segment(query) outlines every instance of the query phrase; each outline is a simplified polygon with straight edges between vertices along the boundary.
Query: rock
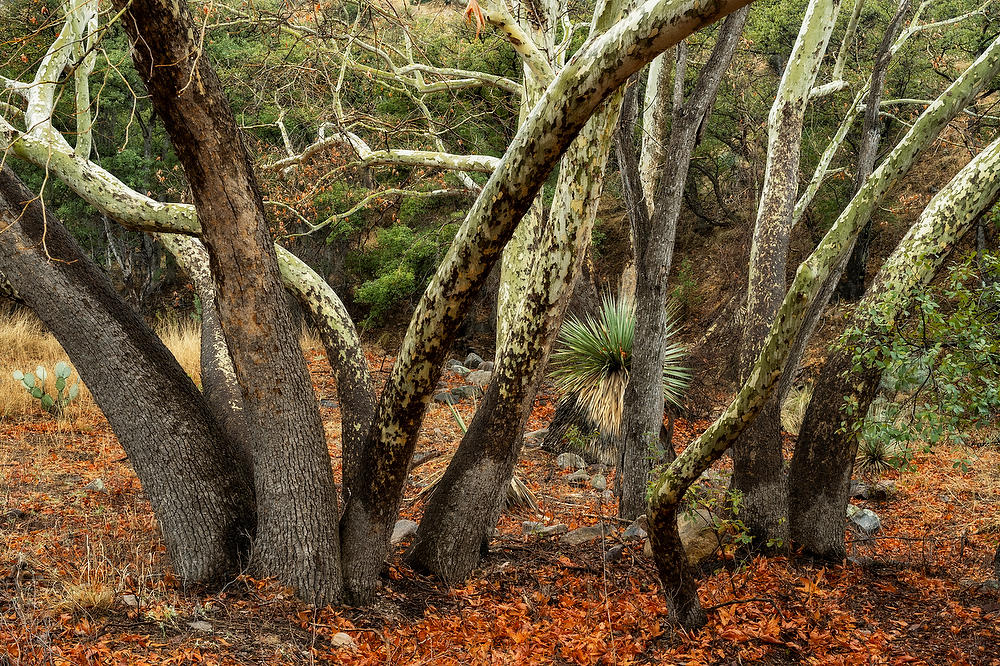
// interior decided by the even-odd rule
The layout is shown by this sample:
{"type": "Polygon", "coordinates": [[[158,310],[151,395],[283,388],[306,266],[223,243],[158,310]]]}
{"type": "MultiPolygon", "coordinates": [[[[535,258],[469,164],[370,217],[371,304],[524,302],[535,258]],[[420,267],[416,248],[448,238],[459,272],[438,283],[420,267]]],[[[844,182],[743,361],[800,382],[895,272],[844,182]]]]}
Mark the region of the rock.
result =
{"type": "Polygon", "coordinates": [[[885,501],[890,499],[896,495],[898,491],[895,480],[883,480],[876,483],[870,490],[870,498],[877,501],[885,501]]]}
{"type": "Polygon", "coordinates": [[[869,509],[862,509],[852,504],[848,504],[846,514],[850,525],[859,533],[866,536],[871,536],[880,530],[881,524],[879,517],[874,512],[869,509]]]}
{"type": "Polygon", "coordinates": [[[961,579],[959,582],[959,586],[964,589],[979,592],[996,591],[1000,590],[1000,581],[993,579],[988,579],[984,581],[978,581],[971,579],[961,579]]]}
{"type": "Polygon", "coordinates": [[[620,538],[624,541],[628,541],[640,539],[645,539],[647,536],[645,518],[644,514],[625,529],[620,538]]]}
{"type": "Polygon", "coordinates": [[[463,367],[462,362],[456,359],[449,359],[446,363],[446,368],[450,370],[456,367],[463,367]]]}
{"type": "Polygon", "coordinates": [[[449,368],[452,372],[464,378],[468,376],[473,371],[463,366],[460,365],[449,368]]]}
{"type": "Polygon", "coordinates": [[[611,563],[619,561],[622,557],[624,546],[620,544],[614,546],[607,551],[604,558],[606,563],[611,563]]]}
{"type": "Polygon", "coordinates": [[[484,371],[488,372],[492,372],[494,368],[494,363],[491,361],[487,361],[482,363],[478,369],[484,371]]]}
{"type": "Polygon", "coordinates": [[[346,649],[355,650],[357,649],[357,645],[353,638],[344,632],[338,632],[329,640],[332,646],[339,649],[346,649]]]}
{"type": "Polygon", "coordinates": [[[474,353],[470,353],[466,358],[463,365],[468,368],[477,369],[484,361],[480,356],[474,353]]]}
{"type": "Polygon", "coordinates": [[[544,525],[546,524],[530,521],[526,521],[522,523],[523,533],[542,536],[554,536],[564,534],[568,532],[568,527],[564,524],[544,525]]]}
{"type": "Polygon", "coordinates": [[[492,376],[492,372],[481,370],[474,370],[468,376],[468,381],[475,386],[480,387],[485,387],[490,383],[492,376]]]}
{"type": "Polygon", "coordinates": [[[710,512],[704,509],[699,509],[692,513],[683,513],[678,516],[678,532],[690,564],[696,566],[715,553],[719,546],[720,542],[715,519],[710,512]]]}
{"type": "Polygon", "coordinates": [[[584,468],[575,472],[568,477],[567,476],[567,481],[572,484],[584,485],[589,482],[591,478],[589,473],[584,468]]]}
{"type": "Polygon", "coordinates": [[[139,608],[139,602],[135,594],[126,594],[121,597],[121,601],[127,606],[133,608],[139,608]]]}
{"type": "Polygon", "coordinates": [[[389,542],[393,545],[399,544],[399,542],[416,534],[419,524],[411,520],[401,519],[396,522],[389,542]]]}
{"type": "Polygon", "coordinates": [[[600,492],[607,490],[607,482],[603,474],[597,473],[590,479],[590,483],[593,488],[600,492]]]}
{"type": "Polygon", "coordinates": [[[593,526],[583,527],[568,532],[561,537],[561,542],[571,546],[575,546],[594,541],[607,534],[607,531],[603,524],[593,526]]]}
{"type": "Polygon", "coordinates": [[[473,397],[478,393],[478,389],[474,386],[459,386],[451,389],[451,394],[459,400],[473,397]]]}
{"type": "Polygon", "coordinates": [[[96,478],[93,480],[84,487],[84,490],[89,490],[97,492],[105,492],[106,488],[105,484],[101,478],[96,478]]]}
{"type": "Polygon", "coordinates": [[[334,408],[338,406],[338,404],[336,401],[329,399],[321,399],[320,402],[321,407],[334,408]]]}
{"type": "Polygon", "coordinates": [[[452,395],[450,391],[444,391],[433,394],[433,400],[440,403],[447,404],[453,404],[459,400],[456,397],[452,395]]]}
{"type": "Polygon", "coordinates": [[[211,624],[205,621],[195,621],[187,623],[189,627],[197,631],[204,632],[212,632],[213,628],[211,624]]]}
{"type": "Polygon", "coordinates": [[[652,558],[653,554],[651,545],[650,540],[647,538],[643,540],[643,555],[649,558],[652,558]]]}
{"type": "Polygon", "coordinates": [[[602,492],[601,491],[600,496],[605,500],[609,500],[613,499],[615,495],[614,494],[611,490],[606,490],[602,492]]]}
{"type": "Polygon", "coordinates": [[[558,455],[556,459],[556,464],[562,469],[585,469],[587,465],[584,459],[577,454],[569,452],[565,452],[558,455]]]}
{"type": "Polygon", "coordinates": [[[870,492],[870,488],[866,483],[852,479],[850,483],[850,488],[849,495],[851,498],[868,499],[870,492]]]}
{"type": "Polygon", "coordinates": [[[278,645],[280,642],[280,638],[278,635],[271,633],[265,633],[258,638],[259,642],[265,645],[274,646],[278,645]]]}

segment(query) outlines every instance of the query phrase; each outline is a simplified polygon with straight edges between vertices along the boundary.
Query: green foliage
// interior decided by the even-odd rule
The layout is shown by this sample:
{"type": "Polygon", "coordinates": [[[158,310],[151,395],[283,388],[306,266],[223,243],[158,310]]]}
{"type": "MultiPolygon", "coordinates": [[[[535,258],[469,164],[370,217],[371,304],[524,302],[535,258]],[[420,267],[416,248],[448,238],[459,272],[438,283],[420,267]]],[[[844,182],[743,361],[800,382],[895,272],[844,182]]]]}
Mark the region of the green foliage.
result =
{"type": "Polygon", "coordinates": [[[697,283],[694,277],[693,262],[688,258],[684,258],[677,267],[676,273],[673,277],[673,281],[675,285],[671,293],[671,298],[682,308],[686,310],[696,306],[698,302],[698,298],[695,294],[697,287],[697,283]]]}
{"type": "MultiPolygon", "coordinates": [[[[980,257],[973,255],[953,267],[939,284],[918,291],[908,312],[898,319],[904,323],[884,325],[884,336],[865,336],[875,344],[858,343],[860,331],[848,331],[849,339],[855,340],[854,371],[870,368],[882,371],[881,398],[876,400],[860,425],[859,461],[877,473],[890,467],[908,468],[917,442],[932,446],[944,440],[961,445],[967,443],[973,430],[990,422],[1000,409],[1000,337],[997,326],[1000,321],[1000,258],[986,253],[980,257]]],[[[856,402],[848,399],[843,412],[852,416],[857,410],[856,402]]]]}
{"type": "MultiPolygon", "coordinates": [[[[628,384],[635,327],[635,306],[630,300],[609,296],[604,296],[598,316],[581,319],[572,316],[564,323],[559,336],[560,347],[553,353],[551,375],[559,391],[576,394],[577,403],[588,415],[602,433],[613,435],[620,433],[625,388],[628,384]]],[[[690,374],[681,361],[687,349],[673,339],[677,336],[679,329],[675,308],[671,308],[664,336],[666,351],[663,367],[663,391],[666,400],[678,405],[690,379],[690,374]]]]}
{"type": "Polygon", "coordinates": [[[364,280],[354,293],[355,302],[370,308],[364,326],[383,324],[390,312],[398,311],[402,305],[422,292],[445,250],[457,231],[456,224],[446,224],[442,228],[419,232],[401,224],[378,231],[375,247],[364,252],[355,252],[348,256],[349,267],[364,280]]]}
{"type": "Polygon", "coordinates": [[[54,367],[54,379],[50,388],[55,388],[55,395],[46,390],[46,382],[49,378],[49,374],[44,366],[39,365],[34,373],[17,370],[13,372],[13,378],[21,383],[31,396],[38,400],[42,409],[60,419],[65,415],[65,409],[79,396],[79,381],[67,386],[68,380],[72,374],[72,369],[67,363],[60,361],[54,367]]]}

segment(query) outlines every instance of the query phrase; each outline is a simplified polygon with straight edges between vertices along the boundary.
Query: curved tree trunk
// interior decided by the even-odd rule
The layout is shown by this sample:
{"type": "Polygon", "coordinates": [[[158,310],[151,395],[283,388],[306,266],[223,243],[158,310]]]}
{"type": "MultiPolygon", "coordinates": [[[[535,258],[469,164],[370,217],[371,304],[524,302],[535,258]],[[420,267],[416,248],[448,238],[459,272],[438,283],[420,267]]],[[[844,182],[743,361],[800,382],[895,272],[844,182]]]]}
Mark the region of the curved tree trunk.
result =
{"type": "Polygon", "coordinates": [[[857,426],[864,418],[876,394],[882,373],[878,366],[886,360],[877,353],[855,362],[855,347],[862,345],[879,350],[878,343],[887,336],[900,312],[906,312],[914,289],[930,280],[943,263],[948,251],[971,227],[981,213],[994,203],[1000,189],[1000,139],[983,151],[937,194],[881,269],[870,293],[859,305],[846,329],[860,332],[834,350],[823,369],[806,413],[789,472],[790,537],[809,553],[826,559],[837,560],[845,557],[844,531],[850,479],[857,448],[857,426]],[[844,414],[841,408],[848,399],[853,403],[851,414],[844,414]]]}
{"type": "Polygon", "coordinates": [[[23,300],[54,333],[109,422],[120,444],[125,449],[156,515],[174,569],[183,581],[212,582],[238,573],[245,562],[255,527],[254,495],[251,472],[238,446],[214,419],[197,388],[141,317],[119,297],[103,273],[86,257],[51,211],[44,214],[37,198],[22,185],[7,167],[0,174],[0,269],[23,300]],[[142,398],[137,400],[137,387],[141,387],[142,398]]]}
{"type": "Polygon", "coordinates": [[[588,41],[557,75],[525,121],[475,203],[416,308],[379,405],[362,457],[362,479],[347,505],[342,522],[345,582],[355,602],[364,603],[373,599],[382,567],[419,427],[443,363],[465,311],[497,259],[499,253],[561,155],[603,101],[646,62],[701,27],[747,4],[747,0],[727,0],[706,5],[696,0],[642,5],[602,36],[588,41]]]}
{"type": "MultiPolygon", "coordinates": [[[[726,18],[710,56],[700,72],[693,91],[687,100],[683,99],[683,76],[679,73],[675,81],[676,97],[670,138],[665,152],[666,160],[659,172],[651,216],[644,201],[632,206],[636,228],[636,321],[630,378],[626,388],[622,463],[618,471],[619,517],[632,519],[645,512],[647,488],[652,467],[650,448],[658,442],[663,423],[663,397],[662,370],[665,348],[667,284],[677,227],[690,160],[698,141],[699,129],[714,105],[720,82],[733,57],[748,11],[745,7],[726,18]]],[[[632,187],[633,196],[639,196],[638,188],[632,187]]],[[[684,60],[677,61],[679,71],[684,60]]]]}
{"type": "Polygon", "coordinates": [[[341,590],[337,497],[323,427],[298,339],[299,335],[289,311],[259,189],[221,83],[196,41],[194,24],[185,5],[167,0],[116,1],[132,45],[132,57],[185,169],[212,264],[220,321],[242,391],[254,468],[259,526],[254,551],[259,571],[298,588],[301,597],[322,605],[339,599],[341,590]]]}
{"type": "MultiPolygon", "coordinates": [[[[507,320],[505,343],[499,350],[493,378],[465,436],[426,509],[408,560],[450,582],[463,579],[471,573],[495,528],[522,444],[524,428],[549,354],[554,343],[590,241],[606,165],[621,104],[621,95],[615,95],[592,117],[563,157],[548,223],[529,233],[538,237],[533,246],[520,249],[529,255],[516,316],[507,320]]],[[[622,3],[610,2],[594,20],[592,32],[604,29],[617,20],[622,3]]]]}
{"type": "MultiPolygon", "coordinates": [[[[747,304],[740,357],[741,381],[745,381],[762,348],[785,294],[788,246],[798,182],[798,173],[804,113],[837,17],[840,0],[811,0],[794,47],[785,68],[769,118],[769,139],[766,169],[750,254],[747,304]]],[[[780,431],[780,406],[776,395],[764,406],[758,418],[750,424],[733,447],[733,473],[730,488],[742,494],[740,518],[758,543],[775,545],[787,541],[787,513],[780,431]]]]}

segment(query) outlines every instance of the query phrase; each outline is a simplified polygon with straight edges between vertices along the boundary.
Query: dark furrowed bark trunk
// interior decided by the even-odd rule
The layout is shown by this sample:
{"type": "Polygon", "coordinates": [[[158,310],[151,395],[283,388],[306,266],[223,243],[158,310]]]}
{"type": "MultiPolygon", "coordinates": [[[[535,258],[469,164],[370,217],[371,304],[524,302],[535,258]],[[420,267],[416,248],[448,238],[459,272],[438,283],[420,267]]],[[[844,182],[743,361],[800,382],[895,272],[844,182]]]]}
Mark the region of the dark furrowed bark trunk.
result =
{"type": "Polygon", "coordinates": [[[651,524],[650,537],[655,561],[666,601],[672,617],[685,629],[691,631],[699,629],[707,623],[707,616],[700,603],[693,571],[690,566],[678,532],[676,508],[672,510],[651,512],[650,519],[656,522],[651,524]]]}
{"type": "Polygon", "coordinates": [[[783,549],[787,544],[787,488],[781,443],[780,410],[776,391],[755,419],[744,431],[733,449],[733,473],[730,483],[731,490],[739,491],[741,495],[739,519],[754,538],[754,546],[766,549],[783,549]]]}
{"type": "Polygon", "coordinates": [[[165,124],[190,185],[210,258],[221,325],[243,395],[245,416],[253,459],[258,513],[258,531],[254,550],[258,571],[297,588],[304,599],[323,604],[339,600],[341,590],[337,498],[322,423],[281,280],[277,260],[253,170],[219,79],[196,42],[196,28],[185,5],[165,0],[116,1],[131,42],[136,69],[145,82],[155,109],[165,124]]]}
{"type": "Polygon", "coordinates": [[[793,542],[803,547],[804,552],[824,560],[838,561],[846,557],[844,534],[850,482],[858,444],[854,426],[858,418],[850,418],[841,411],[847,394],[857,398],[857,415],[863,418],[877,393],[881,372],[869,369],[852,375],[852,352],[841,347],[829,356],[813,390],[813,395],[802,425],[791,463],[788,485],[789,519],[789,534],[793,542]]]}
{"type": "Polygon", "coordinates": [[[698,139],[698,131],[714,104],[721,78],[729,66],[749,11],[744,8],[726,18],[709,59],[700,71],[695,87],[687,101],[676,107],[666,154],[668,159],[660,172],[652,215],[646,215],[645,201],[634,206],[636,229],[636,319],[630,380],[626,389],[622,467],[618,470],[620,492],[619,517],[635,518],[646,510],[646,491],[652,466],[649,450],[658,440],[663,418],[662,368],[665,351],[667,281],[670,269],[677,226],[689,164],[698,139]]]}
{"type": "Polygon", "coordinates": [[[0,174],[0,267],[22,299],[52,330],[96,401],[130,459],[156,515],[173,567],[182,581],[212,582],[239,572],[255,528],[254,494],[250,469],[243,464],[238,446],[217,424],[197,388],[141,317],[119,297],[103,273],[89,260],[50,211],[43,219],[41,206],[35,198],[6,167],[0,174]],[[142,386],[142,397],[137,399],[136,386],[142,386]]]}
{"type": "Polygon", "coordinates": [[[431,572],[449,584],[466,578],[478,563],[502,511],[506,493],[522,444],[524,426],[530,412],[526,409],[512,410],[501,404],[499,382],[493,382],[489,387],[466,434],[425,510],[415,542],[406,559],[416,568],[431,572]]]}

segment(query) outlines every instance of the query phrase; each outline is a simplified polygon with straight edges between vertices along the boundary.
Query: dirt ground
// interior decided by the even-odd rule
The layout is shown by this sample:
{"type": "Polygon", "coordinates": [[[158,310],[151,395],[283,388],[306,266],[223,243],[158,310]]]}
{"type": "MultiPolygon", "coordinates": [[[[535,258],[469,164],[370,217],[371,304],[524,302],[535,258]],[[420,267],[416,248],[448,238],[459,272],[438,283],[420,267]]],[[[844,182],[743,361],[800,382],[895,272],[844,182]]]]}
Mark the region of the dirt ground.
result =
{"type": "MultiPolygon", "coordinates": [[[[0,664],[646,664],[1000,664],[1000,599],[996,590],[974,584],[987,579],[1000,531],[1000,454],[995,443],[918,454],[915,472],[895,476],[900,492],[886,502],[857,502],[878,512],[884,526],[873,542],[851,544],[852,560],[836,566],[819,566],[795,558],[740,555],[727,546],[705,565],[700,582],[702,603],[710,609],[708,627],[690,635],[670,624],[653,569],[637,541],[627,542],[620,560],[607,563],[604,554],[621,541],[614,503],[588,486],[572,486],[547,452],[528,447],[517,472],[539,499],[541,512],[505,513],[491,551],[472,580],[450,583],[417,575],[400,562],[406,541],[397,547],[387,567],[384,591],[374,609],[310,608],[272,581],[240,576],[220,590],[184,589],[170,572],[154,518],[127,459],[100,415],[84,412],[65,424],[42,415],[0,421],[0,664]],[[614,527],[608,537],[572,548],[555,538],[524,536],[521,522],[565,523],[570,529],[605,521],[614,527]],[[958,457],[967,460],[967,471],[953,465],[958,457]]],[[[419,519],[423,499],[417,495],[445,466],[461,435],[448,408],[432,407],[417,450],[443,452],[411,473],[402,517],[419,519]]],[[[338,473],[339,421],[335,390],[320,353],[312,353],[311,365],[338,473]]],[[[529,430],[545,427],[555,405],[545,394],[538,399],[529,430]]],[[[678,421],[674,442],[683,446],[707,424],[678,421]]],[[[393,359],[371,356],[372,367],[384,377],[393,359]]],[[[459,408],[468,421],[475,407],[467,400],[459,408]]]]}

